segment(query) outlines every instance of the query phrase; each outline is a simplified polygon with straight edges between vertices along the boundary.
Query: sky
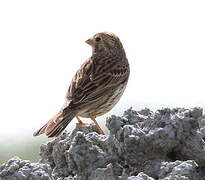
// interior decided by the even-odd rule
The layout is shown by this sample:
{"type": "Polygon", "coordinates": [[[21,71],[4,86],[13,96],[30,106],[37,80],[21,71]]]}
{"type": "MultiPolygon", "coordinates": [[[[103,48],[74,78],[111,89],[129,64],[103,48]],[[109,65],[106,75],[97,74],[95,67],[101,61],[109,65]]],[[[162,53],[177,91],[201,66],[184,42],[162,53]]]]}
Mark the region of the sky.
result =
{"type": "MultiPolygon", "coordinates": [[[[205,52],[205,1],[174,0],[170,1],[160,0],[129,1],[105,0],[101,1],[89,0],[64,1],[40,0],[32,1],[24,0],[14,1],[0,1],[0,84],[0,135],[5,137],[26,135],[31,136],[33,132],[49,120],[60,108],[63,103],[68,87],[73,76],[82,63],[91,56],[91,48],[84,42],[98,32],[109,31],[118,35],[124,46],[130,64],[131,72],[127,88],[121,100],[110,113],[98,118],[99,123],[105,123],[105,119],[112,114],[122,115],[124,110],[132,106],[135,110],[139,110],[146,107],[154,110],[164,107],[182,107],[189,108],[197,106],[205,107],[205,85],[204,80],[205,74],[204,70],[205,52]]],[[[76,120],[72,124],[67,128],[75,126],[76,120]]]]}

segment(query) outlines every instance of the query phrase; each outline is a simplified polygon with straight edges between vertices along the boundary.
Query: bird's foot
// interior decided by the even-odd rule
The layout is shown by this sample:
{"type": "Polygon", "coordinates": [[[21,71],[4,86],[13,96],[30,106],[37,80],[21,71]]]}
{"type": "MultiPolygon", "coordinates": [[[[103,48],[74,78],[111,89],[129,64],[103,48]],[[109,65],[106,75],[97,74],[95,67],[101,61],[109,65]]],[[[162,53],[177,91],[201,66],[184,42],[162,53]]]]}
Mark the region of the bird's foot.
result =
{"type": "Polygon", "coordinates": [[[81,122],[78,123],[82,126],[84,126],[89,125],[87,126],[91,125],[95,125],[95,123],[86,123],[81,121],[81,122]]]}
{"type": "Polygon", "coordinates": [[[96,126],[98,130],[98,133],[102,135],[105,135],[104,131],[102,129],[97,122],[94,117],[90,117],[92,121],[93,121],[96,126]]]}
{"type": "Polygon", "coordinates": [[[101,129],[98,129],[99,134],[104,135],[105,135],[104,131],[100,128],[101,129]]]}
{"type": "Polygon", "coordinates": [[[98,133],[102,135],[105,135],[104,131],[102,130],[95,119],[96,118],[90,118],[92,119],[94,123],[84,123],[77,115],[76,118],[78,121],[78,122],[81,126],[92,125],[96,125],[98,130],[98,133]]]}

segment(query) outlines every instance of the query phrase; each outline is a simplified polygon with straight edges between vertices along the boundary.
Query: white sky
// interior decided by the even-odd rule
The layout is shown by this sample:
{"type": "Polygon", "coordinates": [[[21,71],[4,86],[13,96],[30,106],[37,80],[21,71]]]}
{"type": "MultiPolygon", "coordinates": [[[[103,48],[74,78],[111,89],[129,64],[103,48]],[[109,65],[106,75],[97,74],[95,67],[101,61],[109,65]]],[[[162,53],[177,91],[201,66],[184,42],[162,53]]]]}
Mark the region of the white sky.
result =
{"type": "Polygon", "coordinates": [[[205,88],[204,77],[205,45],[205,1],[174,0],[170,1],[163,0],[159,1],[148,0],[138,1],[112,1],[108,0],[98,1],[94,0],[68,1],[37,0],[33,1],[8,1],[0,1],[0,107],[0,135],[8,136],[19,134],[31,133],[49,120],[59,109],[62,104],[71,79],[78,68],[91,54],[91,48],[83,42],[97,32],[108,31],[116,33],[122,41],[131,67],[131,74],[129,83],[125,93],[121,100],[112,112],[98,119],[101,123],[109,115],[115,113],[121,116],[123,109],[132,106],[138,109],[146,107],[153,109],[164,107],[174,107],[178,106],[187,107],[200,106],[205,107],[205,88]]]}

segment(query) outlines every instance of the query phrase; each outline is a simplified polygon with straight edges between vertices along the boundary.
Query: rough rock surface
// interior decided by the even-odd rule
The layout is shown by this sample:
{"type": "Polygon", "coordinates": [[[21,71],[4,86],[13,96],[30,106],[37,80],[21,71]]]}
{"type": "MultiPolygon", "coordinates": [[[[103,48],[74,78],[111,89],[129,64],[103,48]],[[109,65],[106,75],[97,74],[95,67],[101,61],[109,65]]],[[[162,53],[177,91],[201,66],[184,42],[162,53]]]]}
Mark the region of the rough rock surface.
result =
{"type": "Polygon", "coordinates": [[[43,180],[47,180],[51,179],[51,175],[52,171],[51,167],[47,164],[37,163],[31,163],[30,161],[26,160],[21,160],[21,159],[17,157],[13,157],[6,163],[0,166],[0,180],[28,180],[26,179],[33,180],[41,179],[43,180]]]}
{"type": "Polygon", "coordinates": [[[40,154],[41,158],[39,163],[32,163],[28,161],[22,160],[16,157],[11,159],[6,163],[0,166],[0,180],[21,180],[25,179],[34,180],[54,179],[63,180],[73,179],[80,180],[151,180],[157,179],[164,180],[172,180],[176,179],[185,180],[205,180],[205,144],[203,139],[205,138],[205,117],[201,108],[185,109],[181,108],[171,109],[163,109],[153,112],[148,109],[144,109],[140,111],[136,111],[131,108],[125,111],[123,117],[113,116],[107,118],[106,125],[110,131],[110,135],[99,135],[96,131],[96,126],[81,126],[77,124],[75,129],[69,133],[65,132],[57,138],[40,147],[40,154]]]}

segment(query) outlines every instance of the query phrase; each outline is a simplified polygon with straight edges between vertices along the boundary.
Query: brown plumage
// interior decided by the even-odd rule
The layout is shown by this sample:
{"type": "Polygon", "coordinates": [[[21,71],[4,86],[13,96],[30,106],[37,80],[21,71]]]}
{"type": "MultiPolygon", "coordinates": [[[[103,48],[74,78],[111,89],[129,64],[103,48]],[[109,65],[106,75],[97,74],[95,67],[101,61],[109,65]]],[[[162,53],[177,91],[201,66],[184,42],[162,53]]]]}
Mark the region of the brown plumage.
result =
{"type": "Polygon", "coordinates": [[[99,126],[94,117],[100,116],[106,113],[111,110],[121,97],[126,87],[128,80],[130,69],[129,71],[129,66],[124,49],[118,37],[112,33],[102,32],[104,33],[96,33],[93,37],[85,42],[92,46],[92,56],[86,61],[84,63],[76,73],[74,77],[71,82],[69,89],[66,96],[66,100],[64,105],[57,115],[56,115],[47,123],[40,129],[34,133],[34,137],[35,136],[45,133],[48,137],[52,137],[57,136],[62,132],[75,116],[78,120],[81,125],[85,124],[80,120],[78,116],[89,118],[91,118],[97,126],[101,134],[103,134],[102,130],[99,126]]]}

